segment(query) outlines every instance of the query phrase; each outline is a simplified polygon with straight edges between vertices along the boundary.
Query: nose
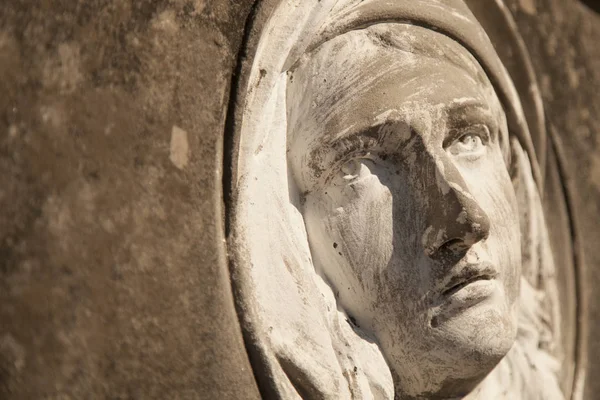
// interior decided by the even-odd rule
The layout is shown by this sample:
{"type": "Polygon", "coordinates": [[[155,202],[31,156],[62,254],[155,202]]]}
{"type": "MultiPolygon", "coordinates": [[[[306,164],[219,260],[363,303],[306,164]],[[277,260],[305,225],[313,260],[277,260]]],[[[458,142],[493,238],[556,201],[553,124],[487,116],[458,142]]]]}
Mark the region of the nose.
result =
{"type": "Polygon", "coordinates": [[[432,160],[435,167],[429,170],[435,173],[433,184],[429,183],[425,187],[428,192],[428,204],[425,217],[426,229],[423,238],[425,252],[430,258],[437,259],[443,256],[451,255],[455,257],[462,257],[474,244],[487,238],[490,230],[490,219],[469,190],[461,174],[452,161],[438,158],[432,160]]]}

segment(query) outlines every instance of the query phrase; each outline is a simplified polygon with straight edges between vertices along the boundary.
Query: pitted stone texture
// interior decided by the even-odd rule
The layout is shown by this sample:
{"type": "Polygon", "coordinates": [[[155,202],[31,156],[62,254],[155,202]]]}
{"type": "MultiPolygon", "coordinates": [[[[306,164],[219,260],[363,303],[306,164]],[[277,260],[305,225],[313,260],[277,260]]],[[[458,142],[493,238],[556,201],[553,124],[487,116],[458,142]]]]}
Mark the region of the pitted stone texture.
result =
{"type": "Polygon", "coordinates": [[[250,398],[257,396],[252,373],[246,357],[232,301],[223,240],[221,187],[222,143],[231,78],[251,1],[166,1],[94,0],[41,2],[25,0],[3,2],[0,8],[0,281],[0,399],[76,398],[250,398]]]}
{"type": "MultiPolygon", "coordinates": [[[[600,284],[600,250],[597,245],[600,240],[598,225],[600,214],[600,99],[597,92],[600,85],[600,48],[596,45],[600,39],[600,15],[578,1],[544,0],[510,0],[509,3],[531,56],[537,74],[549,126],[559,137],[566,162],[569,181],[573,195],[573,205],[580,229],[580,237],[585,263],[585,269],[581,278],[587,289],[583,295],[587,297],[588,306],[587,330],[582,333],[588,342],[584,398],[594,399],[600,389],[600,381],[594,379],[600,372],[600,363],[597,358],[600,353],[600,305],[596,293],[600,284]],[[531,14],[529,5],[535,5],[535,12],[531,14]]],[[[593,1],[583,1],[595,5],[593,1]]]]}

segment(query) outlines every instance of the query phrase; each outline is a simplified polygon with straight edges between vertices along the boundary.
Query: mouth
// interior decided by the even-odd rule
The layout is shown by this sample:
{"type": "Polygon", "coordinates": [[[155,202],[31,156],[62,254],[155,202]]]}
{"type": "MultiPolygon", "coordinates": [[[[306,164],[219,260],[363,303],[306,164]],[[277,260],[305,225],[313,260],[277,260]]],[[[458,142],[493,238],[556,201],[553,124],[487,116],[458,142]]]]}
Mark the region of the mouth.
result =
{"type": "Polygon", "coordinates": [[[450,297],[464,288],[476,282],[483,281],[490,281],[497,278],[498,274],[495,268],[490,263],[484,263],[482,264],[468,264],[461,268],[457,273],[452,275],[442,292],[442,297],[445,298],[450,297]]]}

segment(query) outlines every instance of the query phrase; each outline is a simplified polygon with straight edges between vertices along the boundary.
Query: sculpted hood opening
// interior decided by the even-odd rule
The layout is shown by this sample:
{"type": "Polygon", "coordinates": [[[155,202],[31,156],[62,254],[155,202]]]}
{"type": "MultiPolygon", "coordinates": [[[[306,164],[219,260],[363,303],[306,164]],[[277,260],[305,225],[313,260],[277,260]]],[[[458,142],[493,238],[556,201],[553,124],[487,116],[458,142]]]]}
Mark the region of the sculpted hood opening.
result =
{"type": "MultiPolygon", "coordinates": [[[[556,343],[558,313],[555,302],[556,288],[546,283],[554,279],[555,273],[539,193],[543,192],[546,149],[546,135],[537,87],[527,58],[508,12],[500,1],[488,2],[496,12],[495,18],[475,0],[466,3],[461,0],[420,0],[402,1],[380,0],[349,0],[293,1],[289,0],[273,8],[256,40],[256,50],[251,67],[246,70],[236,114],[237,147],[234,151],[230,248],[232,260],[232,279],[246,343],[262,394],[270,398],[394,398],[393,383],[386,362],[374,340],[356,333],[337,308],[335,297],[328,285],[315,273],[301,210],[302,197],[290,174],[286,157],[287,141],[287,74],[301,59],[327,41],[346,32],[363,28],[379,23],[396,23],[416,25],[438,32],[458,42],[478,61],[492,83],[506,113],[510,139],[503,144],[512,157],[511,173],[519,202],[524,259],[523,267],[526,289],[522,294],[538,306],[540,297],[555,298],[543,306],[545,313],[554,313],[548,326],[540,326],[536,308],[523,311],[524,325],[532,348],[541,343],[556,343]],[[482,25],[501,38],[512,35],[508,51],[513,57],[507,65],[510,71],[518,74],[519,84],[517,89],[482,25]]],[[[521,371],[523,377],[515,384],[524,390],[530,377],[527,371],[521,371]]],[[[520,368],[520,364],[501,368],[520,368]]],[[[554,366],[547,373],[556,374],[554,366]]]]}

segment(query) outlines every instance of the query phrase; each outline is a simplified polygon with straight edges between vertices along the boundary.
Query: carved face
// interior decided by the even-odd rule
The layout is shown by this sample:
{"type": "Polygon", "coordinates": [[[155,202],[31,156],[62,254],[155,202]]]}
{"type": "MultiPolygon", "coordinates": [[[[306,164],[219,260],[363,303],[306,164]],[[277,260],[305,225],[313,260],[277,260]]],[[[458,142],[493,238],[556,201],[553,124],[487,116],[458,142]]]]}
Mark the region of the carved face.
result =
{"type": "Polygon", "coordinates": [[[289,160],[296,181],[304,195],[303,213],[315,266],[330,284],[340,305],[359,330],[376,339],[394,375],[396,390],[407,395],[455,395],[469,392],[511,348],[516,334],[520,265],[520,234],[516,202],[502,147],[508,136],[504,112],[491,84],[475,59],[455,41],[423,28],[394,24],[383,24],[347,33],[324,44],[295,69],[288,86],[289,160]]]}

